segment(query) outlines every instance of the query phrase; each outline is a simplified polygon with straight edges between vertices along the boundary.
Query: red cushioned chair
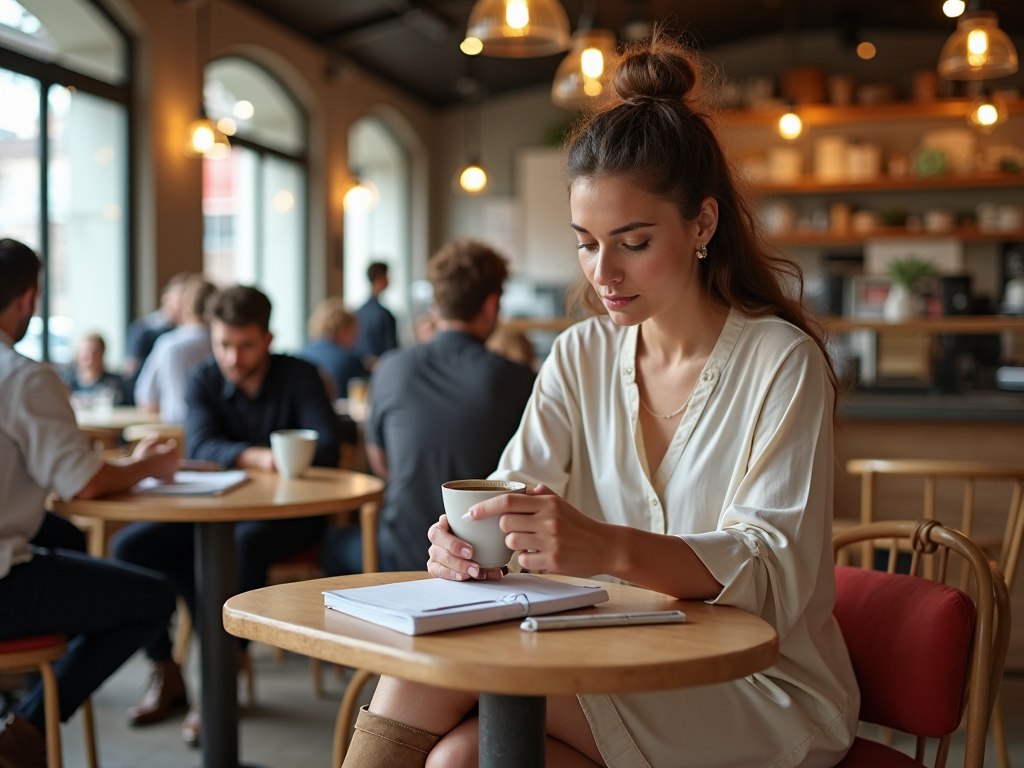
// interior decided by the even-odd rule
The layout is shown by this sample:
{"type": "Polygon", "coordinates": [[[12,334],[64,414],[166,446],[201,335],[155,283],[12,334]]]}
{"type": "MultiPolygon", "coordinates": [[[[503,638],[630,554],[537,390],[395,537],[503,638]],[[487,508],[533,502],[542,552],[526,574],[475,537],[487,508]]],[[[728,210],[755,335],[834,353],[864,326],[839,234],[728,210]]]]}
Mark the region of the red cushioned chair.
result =
{"type": "MultiPolygon", "coordinates": [[[[37,670],[41,673],[44,689],[44,710],[46,725],[47,760],[49,768],[62,768],[62,754],[60,736],[60,709],[58,687],[51,663],[65,655],[66,638],[61,633],[0,642],[0,672],[24,672],[37,670]]],[[[87,763],[89,768],[98,767],[91,700],[86,700],[82,707],[87,763]]]]}
{"type": "Polygon", "coordinates": [[[888,746],[859,738],[838,768],[895,768],[923,766],[927,738],[939,738],[934,768],[944,768],[952,733],[958,728],[966,705],[966,743],[965,768],[982,768],[989,719],[998,688],[1009,639],[1009,602],[1004,580],[976,545],[965,536],[932,520],[873,523],[837,533],[833,540],[835,553],[855,543],[884,539],[890,548],[889,573],[841,566],[836,568],[837,593],[834,613],[844,635],[861,692],[861,720],[917,736],[916,753],[914,759],[888,746]],[[952,551],[973,578],[976,598],[945,584],[952,551]],[[894,573],[900,540],[909,540],[913,553],[910,576],[894,573]],[[923,557],[937,559],[937,581],[918,577],[923,557]]]}

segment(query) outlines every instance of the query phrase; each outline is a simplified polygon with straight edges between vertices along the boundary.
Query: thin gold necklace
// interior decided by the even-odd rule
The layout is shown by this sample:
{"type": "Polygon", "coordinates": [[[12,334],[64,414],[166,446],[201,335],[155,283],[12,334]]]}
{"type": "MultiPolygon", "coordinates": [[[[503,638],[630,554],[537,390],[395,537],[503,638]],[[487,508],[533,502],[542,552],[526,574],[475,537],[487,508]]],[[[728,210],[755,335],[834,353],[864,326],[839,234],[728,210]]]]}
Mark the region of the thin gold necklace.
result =
{"type": "Polygon", "coordinates": [[[688,406],[703,375],[707,362],[698,375],[698,376],[693,388],[686,400],[681,407],[668,414],[660,414],[655,412],[647,405],[639,394],[639,384],[638,387],[638,398],[641,405],[652,417],[663,419],[671,419],[683,412],[688,406]]]}

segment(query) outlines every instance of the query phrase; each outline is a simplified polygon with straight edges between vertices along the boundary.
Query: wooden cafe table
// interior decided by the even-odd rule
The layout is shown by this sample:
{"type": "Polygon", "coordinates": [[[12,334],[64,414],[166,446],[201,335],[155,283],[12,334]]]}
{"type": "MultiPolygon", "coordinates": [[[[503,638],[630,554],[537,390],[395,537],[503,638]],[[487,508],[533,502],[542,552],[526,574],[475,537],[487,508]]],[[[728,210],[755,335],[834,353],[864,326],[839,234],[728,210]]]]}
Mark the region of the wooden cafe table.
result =
{"type": "Polygon", "coordinates": [[[598,584],[608,590],[610,601],[568,613],[610,613],[685,610],[687,623],[525,632],[516,620],[420,636],[408,636],[324,607],[321,591],[428,578],[423,572],[361,574],[273,586],[231,597],[223,608],[224,627],[232,634],[346,666],[444,688],[480,692],[480,768],[542,768],[544,764],[546,696],[556,694],[641,692],[703,685],[733,680],[768,668],[779,658],[778,639],[773,627],[761,619],[735,608],[675,599],[641,588],[562,577],[547,577],[582,584],[598,584]]]}
{"type": "Polygon", "coordinates": [[[92,500],[62,501],[51,495],[47,503],[49,510],[67,516],[75,515],[127,522],[151,521],[196,523],[196,583],[201,652],[202,706],[202,768],[238,768],[237,643],[224,630],[221,620],[221,605],[235,593],[234,523],[238,521],[295,518],[359,510],[365,504],[379,504],[383,496],[384,482],[375,477],[345,470],[313,467],[300,478],[285,479],[273,473],[250,472],[250,481],[219,496],[178,496],[123,493],[92,500]]]}

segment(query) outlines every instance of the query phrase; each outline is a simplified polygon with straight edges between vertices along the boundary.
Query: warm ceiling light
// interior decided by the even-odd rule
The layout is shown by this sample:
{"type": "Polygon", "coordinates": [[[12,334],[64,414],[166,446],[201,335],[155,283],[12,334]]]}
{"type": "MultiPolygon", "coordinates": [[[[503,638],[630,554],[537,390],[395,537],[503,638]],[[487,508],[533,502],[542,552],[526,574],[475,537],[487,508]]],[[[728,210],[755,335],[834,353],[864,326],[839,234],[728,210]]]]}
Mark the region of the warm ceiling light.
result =
{"type": "Polygon", "coordinates": [[[362,180],[356,182],[345,194],[343,200],[343,207],[347,212],[355,214],[364,214],[373,210],[379,201],[379,193],[375,185],[371,181],[362,180]]]}
{"type": "Polygon", "coordinates": [[[474,56],[480,54],[483,50],[483,43],[478,38],[472,37],[466,37],[460,45],[460,50],[467,55],[474,56]]]}
{"type": "Polygon", "coordinates": [[[249,100],[241,100],[236,102],[233,108],[233,112],[234,116],[242,120],[247,120],[252,118],[254,114],[254,106],[249,100]]]}
{"type": "Polygon", "coordinates": [[[945,0],[942,6],[943,13],[950,18],[956,18],[963,14],[966,9],[966,5],[964,0],[945,0]]]}
{"type": "Polygon", "coordinates": [[[233,135],[237,132],[237,125],[235,121],[228,116],[217,121],[216,128],[229,137],[233,135]]]}
{"type": "Polygon", "coordinates": [[[857,54],[861,59],[868,60],[873,58],[877,52],[876,46],[874,44],[865,41],[858,44],[856,50],[857,54]]]}
{"type": "Polygon", "coordinates": [[[184,149],[186,156],[193,157],[205,156],[211,159],[219,159],[227,156],[230,151],[230,144],[226,135],[219,129],[215,123],[203,114],[189,125],[184,149]]]}
{"type": "Polygon", "coordinates": [[[943,47],[938,64],[938,72],[943,78],[955,80],[972,80],[996,78],[1010,75],[1018,71],[1018,59],[1016,50],[1011,40],[998,25],[998,17],[994,12],[976,11],[963,14],[958,20],[957,29],[949,38],[943,47]]]}
{"type": "Polygon", "coordinates": [[[592,107],[598,104],[601,96],[610,94],[610,82],[618,60],[615,35],[609,29],[578,29],[573,36],[570,52],[559,66],[552,87],[552,100],[556,105],[569,109],[579,109],[592,107]]]}
{"type": "Polygon", "coordinates": [[[998,96],[980,98],[974,101],[968,116],[968,123],[983,133],[989,133],[999,124],[1005,122],[1008,118],[1008,110],[1004,99],[998,96]]]}
{"type": "Polygon", "coordinates": [[[510,58],[521,58],[547,56],[567,49],[570,41],[570,25],[564,9],[558,0],[477,0],[470,14],[465,39],[474,38],[479,41],[483,55],[510,58]]]}
{"type": "Polygon", "coordinates": [[[294,208],[295,200],[294,196],[289,190],[281,189],[276,192],[272,199],[272,208],[278,213],[286,213],[294,208]]]}
{"type": "Polygon", "coordinates": [[[781,137],[788,140],[796,139],[802,132],[802,120],[798,115],[792,112],[788,112],[780,117],[778,125],[778,131],[781,137]]]}
{"type": "Polygon", "coordinates": [[[480,194],[485,191],[488,182],[488,178],[484,169],[476,162],[472,162],[465,166],[456,174],[455,185],[456,191],[471,195],[475,195],[480,194]]]}

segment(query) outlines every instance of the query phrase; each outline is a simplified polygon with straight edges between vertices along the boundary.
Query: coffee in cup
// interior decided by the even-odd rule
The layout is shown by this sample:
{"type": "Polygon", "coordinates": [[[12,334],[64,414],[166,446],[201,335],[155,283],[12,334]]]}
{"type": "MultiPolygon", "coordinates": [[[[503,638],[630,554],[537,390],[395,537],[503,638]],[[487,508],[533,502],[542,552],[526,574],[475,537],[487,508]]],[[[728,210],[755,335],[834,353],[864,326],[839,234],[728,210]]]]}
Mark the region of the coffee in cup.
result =
{"type": "Polygon", "coordinates": [[[275,431],[270,434],[270,442],[276,469],[281,476],[287,478],[293,478],[300,477],[305,470],[311,465],[316,451],[317,442],[319,435],[317,431],[309,429],[287,429],[275,431]]]}
{"type": "Polygon", "coordinates": [[[473,560],[483,568],[500,568],[508,565],[514,551],[505,545],[505,534],[499,527],[500,516],[494,516],[475,521],[468,521],[461,519],[472,506],[492,498],[509,493],[525,493],[527,486],[521,482],[498,480],[459,480],[442,484],[442,495],[447,520],[453,534],[473,547],[473,560]]]}

